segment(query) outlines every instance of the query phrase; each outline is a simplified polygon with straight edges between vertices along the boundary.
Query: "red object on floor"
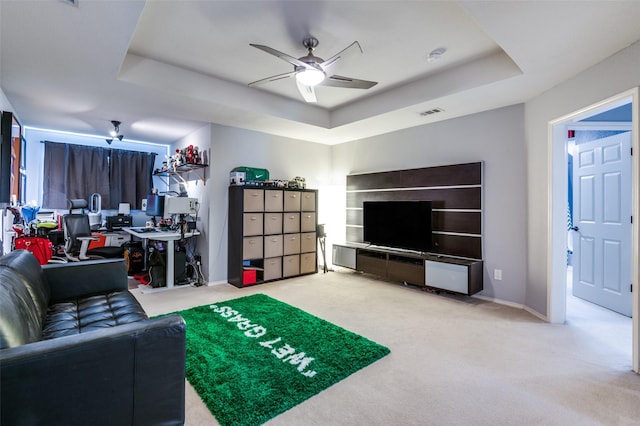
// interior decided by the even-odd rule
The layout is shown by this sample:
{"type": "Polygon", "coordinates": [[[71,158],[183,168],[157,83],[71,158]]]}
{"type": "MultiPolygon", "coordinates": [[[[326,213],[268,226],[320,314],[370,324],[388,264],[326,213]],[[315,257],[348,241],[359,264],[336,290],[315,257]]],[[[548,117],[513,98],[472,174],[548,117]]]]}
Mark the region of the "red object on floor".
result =
{"type": "Polygon", "coordinates": [[[25,249],[31,252],[38,260],[41,265],[46,265],[53,255],[53,245],[51,241],[46,238],[38,237],[20,237],[15,239],[15,249],[25,249]]]}
{"type": "Polygon", "coordinates": [[[148,273],[146,272],[140,272],[142,273],[137,273],[133,275],[133,278],[137,280],[139,280],[143,278],[144,276],[148,276],[148,273]]]}
{"type": "Polygon", "coordinates": [[[256,270],[244,270],[243,273],[243,285],[248,285],[257,283],[256,282],[256,270]]]}

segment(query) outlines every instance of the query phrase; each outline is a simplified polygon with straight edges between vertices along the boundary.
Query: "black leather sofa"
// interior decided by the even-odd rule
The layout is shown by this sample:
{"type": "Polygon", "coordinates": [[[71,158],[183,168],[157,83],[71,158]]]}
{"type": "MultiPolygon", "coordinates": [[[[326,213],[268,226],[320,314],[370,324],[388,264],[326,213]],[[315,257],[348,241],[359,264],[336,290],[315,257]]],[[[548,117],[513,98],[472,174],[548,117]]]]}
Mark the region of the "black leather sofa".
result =
{"type": "Polygon", "coordinates": [[[141,306],[128,290],[127,271],[123,260],[102,260],[40,266],[35,257],[25,250],[17,250],[0,258],[0,425],[179,425],[184,423],[185,403],[185,322],[178,314],[149,319],[141,306]]]}

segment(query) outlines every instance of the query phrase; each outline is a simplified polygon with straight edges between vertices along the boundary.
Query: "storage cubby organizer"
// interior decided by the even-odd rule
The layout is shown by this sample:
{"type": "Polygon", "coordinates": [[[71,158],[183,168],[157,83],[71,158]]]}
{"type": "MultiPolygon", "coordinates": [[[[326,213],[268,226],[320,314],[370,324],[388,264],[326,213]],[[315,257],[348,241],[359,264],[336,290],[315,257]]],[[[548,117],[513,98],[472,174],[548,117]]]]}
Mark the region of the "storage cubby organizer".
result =
{"type": "Polygon", "coordinates": [[[317,272],[317,242],[316,238],[317,218],[317,190],[307,189],[262,188],[241,186],[229,186],[228,274],[228,282],[238,287],[242,287],[317,272]]]}

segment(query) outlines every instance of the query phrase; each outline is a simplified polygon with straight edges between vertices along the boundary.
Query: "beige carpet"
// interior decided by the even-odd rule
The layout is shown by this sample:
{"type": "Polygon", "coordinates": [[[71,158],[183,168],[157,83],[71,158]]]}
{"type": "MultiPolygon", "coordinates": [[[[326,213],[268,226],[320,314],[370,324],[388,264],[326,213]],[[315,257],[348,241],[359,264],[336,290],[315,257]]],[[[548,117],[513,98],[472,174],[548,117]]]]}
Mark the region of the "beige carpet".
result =
{"type": "MultiPolygon", "coordinates": [[[[389,347],[391,354],[270,421],[268,425],[634,425],[640,424],[640,377],[631,371],[631,320],[602,309],[592,310],[589,303],[572,300],[568,305],[567,325],[550,325],[522,310],[473,298],[436,295],[396,283],[390,283],[346,270],[339,270],[239,289],[227,284],[142,294],[139,289],[132,290],[151,316],[256,293],[264,293],[389,347]]],[[[186,425],[214,425],[218,424],[187,383],[186,425]]]]}

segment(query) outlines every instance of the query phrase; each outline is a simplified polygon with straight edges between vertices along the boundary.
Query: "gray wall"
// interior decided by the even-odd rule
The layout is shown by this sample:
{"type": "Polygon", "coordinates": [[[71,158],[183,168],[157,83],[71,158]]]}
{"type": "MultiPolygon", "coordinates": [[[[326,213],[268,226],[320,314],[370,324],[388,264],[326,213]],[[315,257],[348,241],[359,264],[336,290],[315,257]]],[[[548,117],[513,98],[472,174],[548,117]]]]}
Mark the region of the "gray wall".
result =
{"type": "Polygon", "coordinates": [[[484,212],[483,247],[485,266],[483,296],[521,305],[525,303],[526,273],[526,166],[524,136],[524,105],[513,106],[396,132],[335,146],[332,152],[333,172],[337,179],[351,173],[384,171],[482,161],[484,165],[484,212]],[[503,278],[500,282],[493,279],[493,269],[503,269],[503,278]]]}
{"type": "Polygon", "coordinates": [[[528,241],[526,305],[543,315],[547,315],[547,267],[548,241],[547,234],[549,201],[549,170],[548,125],[549,121],[559,118],[631,89],[640,85],[640,42],[637,42],[582,73],[542,94],[525,104],[525,128],[528,171],[527,200],[529,206],[527,227],[528,241]]]}

